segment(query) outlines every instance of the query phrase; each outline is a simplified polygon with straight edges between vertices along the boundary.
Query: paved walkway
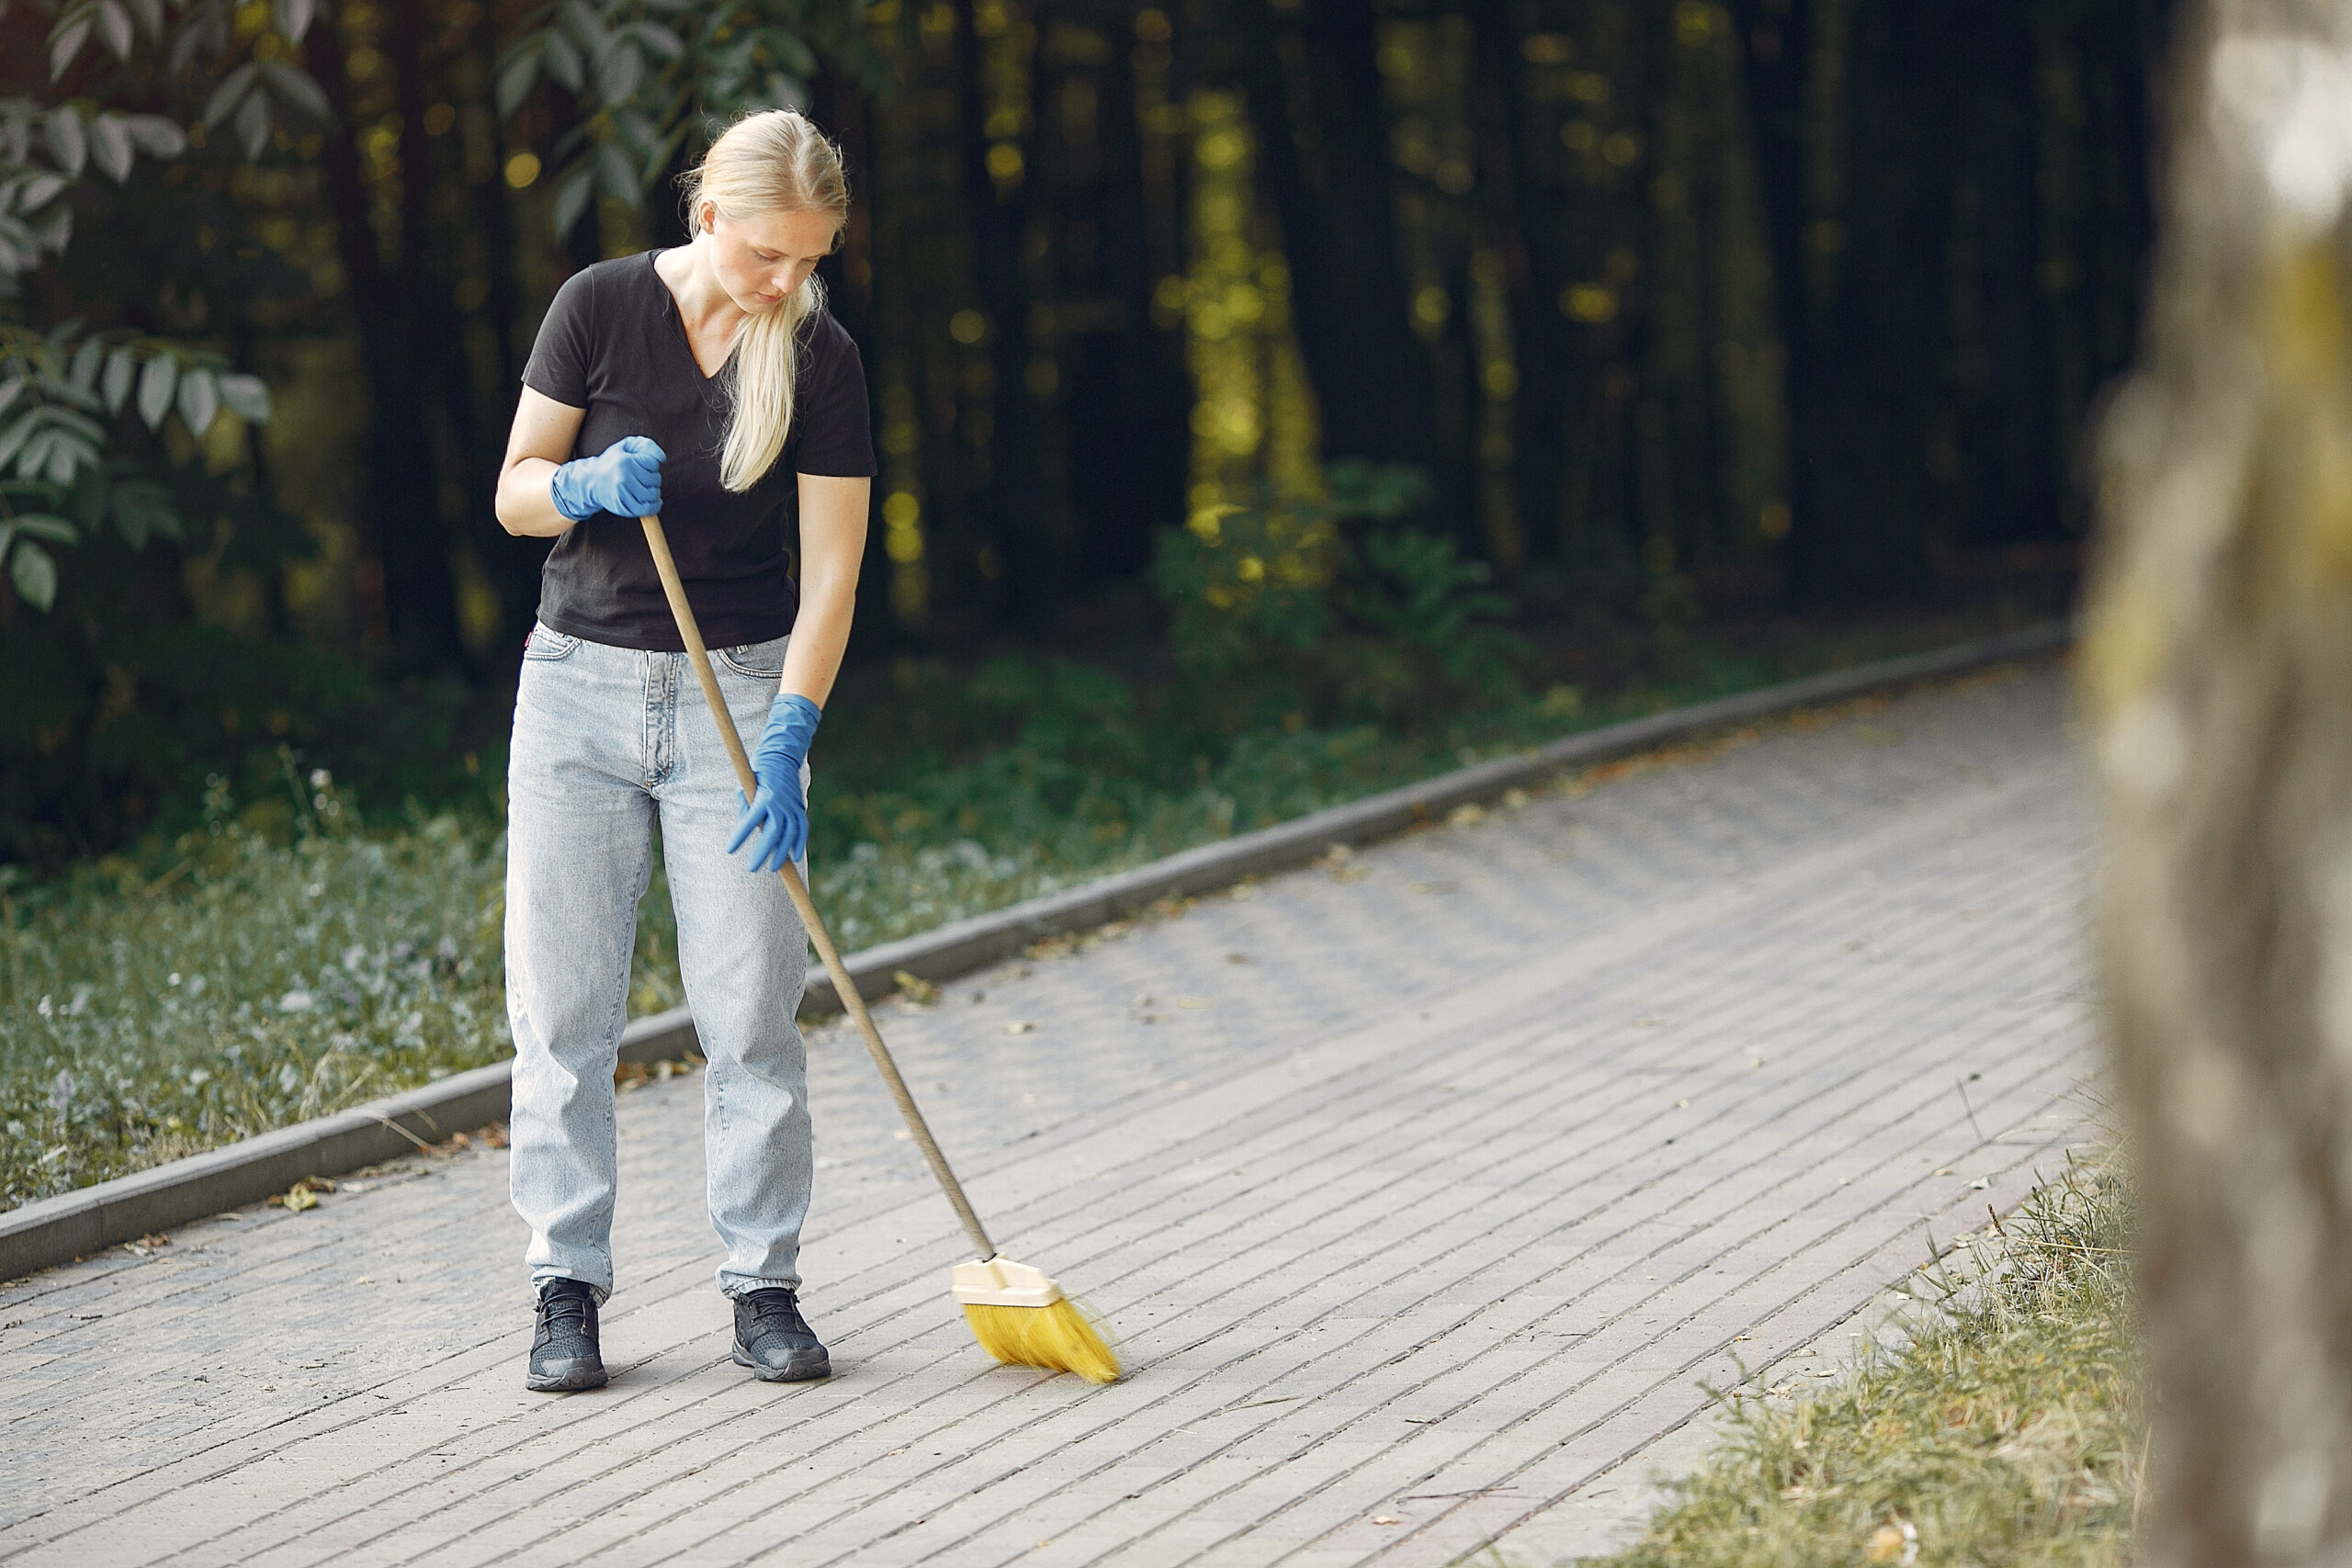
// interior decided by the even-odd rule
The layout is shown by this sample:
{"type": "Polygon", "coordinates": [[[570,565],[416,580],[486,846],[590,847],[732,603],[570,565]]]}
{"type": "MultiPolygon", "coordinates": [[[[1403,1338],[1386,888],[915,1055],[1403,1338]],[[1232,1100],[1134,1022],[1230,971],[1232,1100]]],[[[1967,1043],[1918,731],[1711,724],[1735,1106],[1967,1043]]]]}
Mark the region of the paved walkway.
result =
{"type": "Polygon", "coordinates": [[[0,1289],[0,1561],[13,1564],[944,1563],[1451,1564],[1502,1536],[1507,1561],[1533,1563],[1637,1485],[1716,1382],[1817,1343],[1942,1240],[2018,1199],[2084,1133],[2089,1021],[2075,922],[2086,836],[2055,672],[2041,668],[1835,715],[1610,776],[1201,903],[1069,955],[1001,967],[880,1016],[1003,1245],[1088,1296],[1121,1337],[1133,1375],[1107,1389],[991,1365],[974,1349],[944,1292],[958,1238],[850,1034],[834,1025],[810,1039],[820,1167],[805,1294],[838,1372],[822,1385],[763,1386],[733,1367],[701,1191],[698,1080],[689,1075],[624,1097],[620,1286],[605,1314],[610,1389],[560,1399],[522,1391],[529,1314],[502,1152],[477,1151],[354,1182],[305,1213],[259,1208],[187,1228],[147,1258],[123,1251],[0,1289]]]}

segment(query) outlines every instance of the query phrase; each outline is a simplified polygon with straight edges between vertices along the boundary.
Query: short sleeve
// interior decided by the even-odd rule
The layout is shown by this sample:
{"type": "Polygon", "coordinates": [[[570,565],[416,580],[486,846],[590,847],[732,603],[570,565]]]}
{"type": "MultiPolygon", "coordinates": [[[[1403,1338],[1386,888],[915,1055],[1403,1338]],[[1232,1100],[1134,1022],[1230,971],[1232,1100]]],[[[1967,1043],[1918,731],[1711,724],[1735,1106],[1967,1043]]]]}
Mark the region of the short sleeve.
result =
{"type": "Polygon", "coordinates": [[[872,444],[870,412],[859,351],[852,336],[828,313],[819,318],[809,337],[811,359],[795,417],[800,426],[799,438],[792,457],[795,472],[816,476],[872,477],[877,469],[872,444]]]}
{"type": "Polygon", "coordinates": [[[568,407],[584,409],[590,404],[589,374],[594,339],[594,268],[577,271],[560,288],[542,321],[522,378],[526,386],[568,407]]]}

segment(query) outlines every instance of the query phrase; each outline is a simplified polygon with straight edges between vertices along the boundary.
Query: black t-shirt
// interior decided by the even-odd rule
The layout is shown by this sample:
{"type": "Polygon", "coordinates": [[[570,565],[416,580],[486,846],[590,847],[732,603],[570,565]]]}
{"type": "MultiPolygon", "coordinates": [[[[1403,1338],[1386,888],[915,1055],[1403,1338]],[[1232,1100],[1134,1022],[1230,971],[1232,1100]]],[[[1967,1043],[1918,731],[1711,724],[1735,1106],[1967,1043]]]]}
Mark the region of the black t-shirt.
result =
{"type": "MultiPolygon", "coordinates": [[[[705,378],[694,355],[674,300],[650,252],[584,267],[561,286],[540,328],[522,379],[546,397],[585,412],[573,456],[595,456],[629,434],[651,437],[665,452],[662,479],[663,527],[707,646],[730,647],[783,637],[794,625],[798,594],[787,570],[786,505],[797,498],[796,474],[857,477],[876,474],[865,386],[856,344],[827,310],[819,310],[801,324],[794,412],[785,448],[766,474],[748,492],[730,492],[720,483],[720,459],[730,407],[722,378],[705,378]]],[[[538,618],[556,631],[618,647],[672,651],[683,649],[638,520],[600,512],[560,535],[545,565],[538,618]]]]}

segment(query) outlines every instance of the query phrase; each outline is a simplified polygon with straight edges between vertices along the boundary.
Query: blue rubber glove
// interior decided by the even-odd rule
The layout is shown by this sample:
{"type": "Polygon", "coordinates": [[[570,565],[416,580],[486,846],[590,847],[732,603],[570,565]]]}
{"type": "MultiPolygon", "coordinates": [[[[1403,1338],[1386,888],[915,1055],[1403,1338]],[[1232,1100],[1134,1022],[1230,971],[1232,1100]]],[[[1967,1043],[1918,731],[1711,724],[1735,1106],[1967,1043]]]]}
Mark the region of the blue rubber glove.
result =
{"type": "Polygon", "coordinates": [[[599,455],[560,465],[550,481],[551,499],[558,512],[575,524],[603,512],[631,518],[655,514],[661,511],[661,467],[666,454],[648,436],[625,436],[599,455]]]}
{"type": "Polygon", "coordinates": [[[752,872],[775,872],[805,857],[808,833],[808,817],[800,772],[821,716],[820,709],[806,696],[784,693],[774,700],[765,728],[750,758],[758,785],[755,796],[746,804],[727,849],[731,855],[756,833],[761,834],[749,866],[752,872]]]}

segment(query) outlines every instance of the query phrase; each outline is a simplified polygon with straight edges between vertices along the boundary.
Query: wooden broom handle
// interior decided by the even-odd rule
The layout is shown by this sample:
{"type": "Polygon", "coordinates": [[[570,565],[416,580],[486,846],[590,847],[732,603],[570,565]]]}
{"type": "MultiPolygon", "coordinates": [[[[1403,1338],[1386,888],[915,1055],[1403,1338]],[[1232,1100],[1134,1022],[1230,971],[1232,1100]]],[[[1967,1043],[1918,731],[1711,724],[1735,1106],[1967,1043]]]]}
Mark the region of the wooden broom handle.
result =
{"type": "MultiPolygon", "coordinates": [[[[906,1124],[983,1260],[997,1256],[995,1248],[933,1137],[795,867],[786,862],[780,874],[790,898],[844,1006],[855,1022],[870,1055],[906,1124]]],[[[747,801],[754,797],[759,784],[721,691],[657,514],[640,518],[652,558],[679,631],[747,801]]]]}

